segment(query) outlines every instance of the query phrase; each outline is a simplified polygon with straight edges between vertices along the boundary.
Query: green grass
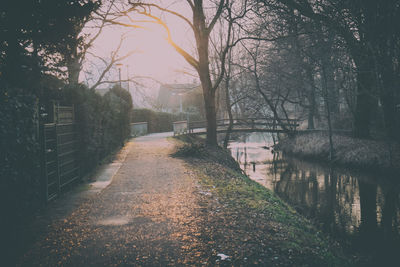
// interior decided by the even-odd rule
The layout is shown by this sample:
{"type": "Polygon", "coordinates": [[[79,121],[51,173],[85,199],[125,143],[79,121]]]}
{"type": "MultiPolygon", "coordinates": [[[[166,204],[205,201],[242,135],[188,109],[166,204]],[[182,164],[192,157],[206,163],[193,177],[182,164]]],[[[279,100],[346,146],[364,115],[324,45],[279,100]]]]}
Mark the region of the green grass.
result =
{"type": "Polygon", "coordinates": [[[218,166],[217,171],[210,172],[204,171],[204,166],[197,166],[197,171],[201,173],[201,184],[207,188],[212,192],[231,209],[241,212],[248,212],[251,214],[266,214],[269,219],[274,225],[278,225],[280,231],[286,235],[287,239],[279,244],[282,250],[306,251],[303,253],[313,253],[312,265],[317,264],[322,264],[330,266],[347,266],[351,265],[348,260],[338,248],[332,248],[332,241],[328,237],[324,237],[312,224],[312,223],[300,215],[291,207],[272,192],[246,176],[239,173],[226,167],[218,166]]]}
{"type": "MultiPolygon", "coordinates": [[[[212,156],[207,156],[207,150],[205,149],[200,152],[194,152],[198,147],[192,139],[189,144],[184,138],[180,138],[179,142],[183,151],[179,156],[188,158],[193,157],[197,158],[193,166],[202,187],[210,191],[213,195],[217,196],[220,202],[229,209],[242,214],[256,215],[263,214],[268,220],[267,224],[276,226],[280,233],[285,235],[284,241],[280,240],[278,245],[281,250],[291,250],[296,251],[300,254],[308,255],[310,261],[305,265],[317,266],[321,265],[336,266],[351,266],[352,262],[345,256],[340,247],[328,237],[323,234],[308,220],[299,214],[290,206],[271,191],[244,175],[234,168],[232,169],[229,165],[225,165],[212,160],[215,156],[215,150],[212,156]]],[[[221,157],[226,157],[226,154],[221,150],[221,157]]]]}

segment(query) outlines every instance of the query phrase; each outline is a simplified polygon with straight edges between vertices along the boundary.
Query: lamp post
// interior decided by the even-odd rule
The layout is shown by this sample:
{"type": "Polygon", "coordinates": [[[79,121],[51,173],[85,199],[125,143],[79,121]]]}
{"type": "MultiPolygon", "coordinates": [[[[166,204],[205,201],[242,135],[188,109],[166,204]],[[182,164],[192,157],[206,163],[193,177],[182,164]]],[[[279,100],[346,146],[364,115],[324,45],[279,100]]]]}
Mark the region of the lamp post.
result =
{"type": "Polygon", "coordinates": [[[117,63],[116,66],[118,67],[119,79],[119,84],[120,88],[122,88],[121,77],[121,69],[123,65],[122,63],[117,63]]]}
{"type": "Polygon", "coordinates": [[[130,92],[130,79],[129,70],[129,66],[128,64],[126,65],[127,69],[127,90],[129,93],[131,97],[132,102],[132,106],[133,106],[133,102],[134,96],[133,97],[134,91],[134,87],[133,85],[132,95],[130,92]]]}
{"type": "Polygon", "coordinates": [[[129,65],[127,65],[127,89],[130,94],[130,85],[129,70],[129,65]]]}
{"type": "Polygon", "coordinates": [[[180,104],[180,113],[184,112],[183,111],[182,100],[182,93],[179,93],[178,96],[179,96],[180,104]]]}

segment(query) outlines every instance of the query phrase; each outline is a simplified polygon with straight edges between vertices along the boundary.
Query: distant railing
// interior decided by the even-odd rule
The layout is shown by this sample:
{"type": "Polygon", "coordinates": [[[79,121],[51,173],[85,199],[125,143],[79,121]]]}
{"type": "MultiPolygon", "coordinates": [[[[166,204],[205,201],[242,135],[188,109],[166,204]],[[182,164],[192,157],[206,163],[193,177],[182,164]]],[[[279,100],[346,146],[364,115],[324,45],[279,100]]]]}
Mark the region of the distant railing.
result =
{"type": "Polygon", "coordinates": [[[135,123],[131,123],[130,126],[131,132],[131,136],[135,137],[138,136],[146,135],[148,132],[148,122],[139,122],[135,123]]]}
{"type": "Polygon", "coordinates": [[[178,122],[173,122],[173,128],[174,136],[188,133],[188,125],[187,121],[176,121],[178,122]]]}
{"type": "MultiPolygon", "coordinates": [[[[294,119],[280,119],[258,118],[249,118],[243,119],[234,119],[232,131],[250,131],[275,132],[287,132],[296,131],[299,124],[298,120],[294,119]]],[[[193,134],[195,129],[201,129],[206,128],[208,122],[204,121],[190,121],[188,127],[188,132],[193,134]]],[[[217,122],[218,132],[222,132],[227,131],[227,126],[228,128],[230,122],[229,119],[218,119],[217,122]]]]}

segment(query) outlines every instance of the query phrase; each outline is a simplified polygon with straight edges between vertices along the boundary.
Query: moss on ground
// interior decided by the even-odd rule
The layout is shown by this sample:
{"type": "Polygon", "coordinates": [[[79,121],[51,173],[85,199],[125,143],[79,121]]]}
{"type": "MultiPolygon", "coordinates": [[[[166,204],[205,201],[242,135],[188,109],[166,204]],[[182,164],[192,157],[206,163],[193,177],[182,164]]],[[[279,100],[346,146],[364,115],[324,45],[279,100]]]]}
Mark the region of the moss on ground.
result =
{"type": "MultiPolygon", "coordinates": [[[[184,158],[191,166],[199,180],[201,187],[212,195],[218,201],[218,205],[225,208],[223,213],[219,212],[218,216],[228,217],[222,220],[236,226],[230,235],[232,243],[232,247],[242,247],[241,240],[233,237],[238,236],[247,236],[254,244],[254,248],[249,248],[257,255],[264,255],[262,259],[258,259],[257,264],[264,264],[276,266],[349,266],[353,265],[352,260],[344,254],[340,246],[319,231],[311,222],[300,215],[291,207],[269,190],[241,173],[235,164],[226,158],[229,152],[221,148],[211,150],[202,144],[201,140],[191,137],[179,137],[179,147],[175,155],[184,158]],[[273,254],[272,260],[267,259],[271,254],[273,254]]],[[[242,264],[238,253],[235,264],[242,264]]]]}

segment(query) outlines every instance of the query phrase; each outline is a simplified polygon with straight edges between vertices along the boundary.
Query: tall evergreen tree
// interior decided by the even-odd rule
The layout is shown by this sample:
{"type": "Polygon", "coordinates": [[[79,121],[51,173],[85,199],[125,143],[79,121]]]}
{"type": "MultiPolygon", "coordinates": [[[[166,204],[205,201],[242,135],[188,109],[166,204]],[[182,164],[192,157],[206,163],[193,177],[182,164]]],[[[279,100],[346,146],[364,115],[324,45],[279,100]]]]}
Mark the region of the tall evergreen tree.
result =
{"type": "Polygon", "coordinates": [[[1,86],[15,87],[24,88],[40,95],[40,81],[44,74],[48,74],[56,76],[60,76],[60,64],[65,66],[67,56],[73,59],[76,46],[82,45],[83,39],[79,38],[77,32],[81,32],[82,26],[92,13],[101,4],[100,0],[73,0],[69,1],[59,0],[25,0],[21,1],[5,0],[0,7],[0,82],[1,86]]]}

